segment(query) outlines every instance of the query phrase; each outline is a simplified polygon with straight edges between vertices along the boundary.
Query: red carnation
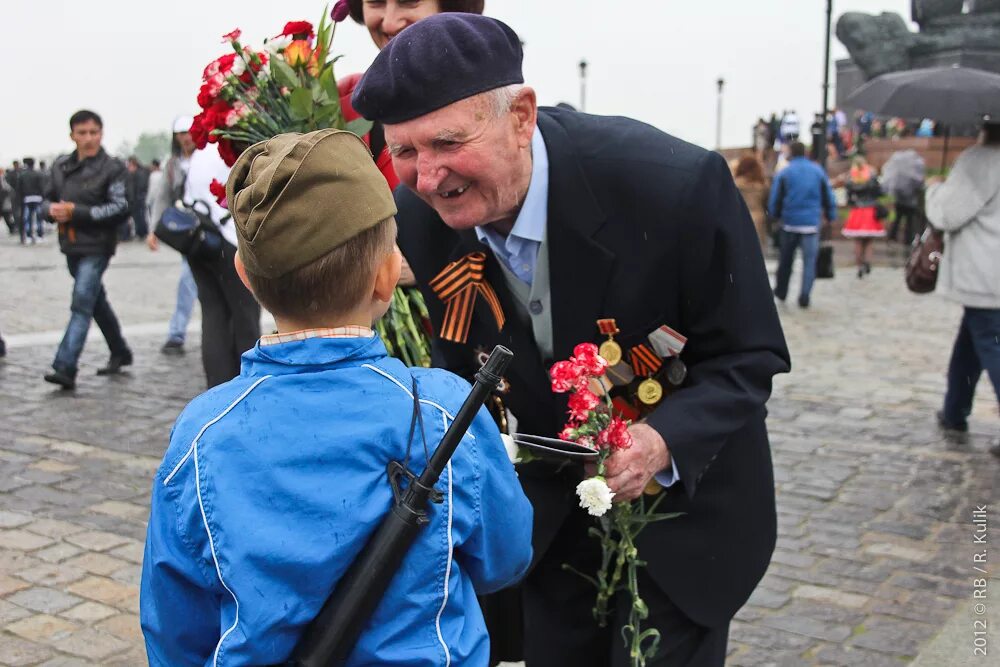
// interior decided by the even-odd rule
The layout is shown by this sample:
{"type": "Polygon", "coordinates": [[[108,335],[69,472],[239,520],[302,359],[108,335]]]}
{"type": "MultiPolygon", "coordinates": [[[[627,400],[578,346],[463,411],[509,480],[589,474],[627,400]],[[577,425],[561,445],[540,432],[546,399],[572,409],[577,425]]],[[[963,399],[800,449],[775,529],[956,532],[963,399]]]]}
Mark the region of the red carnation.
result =
{"type": "Polygon", "coordinates": [[[581,385],[585,385],[584,371],[580,366],[573,361],[560,361],[553,365],[550,370],[550,374],[552,385],[552,390],[557,393],[564,393],[572,390],[581,385]]]}
{"type": "Polygon", "coordinates": [[[221,73],[224,77],[231,70],[236,57],[236,52],[228,53],[218,58],[210,63],[203,72],[203,81],[208,81],[216,75],[221,73]]]}
{"type": "Polygon", "coordinates": [[[577,438],[576,430],[571,427],[567,426],[558,435],[559,439],[570,442],[575,442],[577,438]]]}
{"type": "Polygon", "coordinates": [[[206,83],[201,86],[197,99],[198,105],[203,109],[207,109],[212,106],[215,100],[214,96],[212,94],[211,86],[206,83]]]}
{"type": "Polygon", "coordinates": [[[209,189],[211,193],[216,199],[217,203],[224,208],[226,207],[226,185],[214,178],[209,185],[209,189]]]}
{"type": "Polygon", "coordinates": [[[571,418],[580,421],[584,421],[588,418],[588,414],[598,406],[601,401],[597,395],[587,389],[577,389],[571,396],[568,402],[568,407],[571,418]]]}
{"type": "Polygon", "coordinates": [[[193,119],[192,125],[189,131],[191,137],[198,149],[203,149],[208,143],[210,128],[206,128],[204,124],[205,118],[207,111],[201,113],[193,119]]]}
{"type": "Polygon", "coordinates": [[[293,21],[286,24],[280,36],[291,36],[297,39],[312,39],[315,35],[312,24],[307,21],[293,21]]]}
{"type": "Polygon", "coordinates": [[[628,430],[628,426],[627,422],[614,416],[607,428],[600,432],[597,437],[597,443],[603,447],[609,447],[613,450],[617,450],[628,449],[632,444],[632,438],[628,430]]]}
{"type": "Polygon", "coordinates": [[[239,156],[230,141],[226,139],[219,139],[218,146],[219,154],[227,165],[231,167],[235,164],[239,156]]]}
{"type": "Polygon", "coordinates": [[[241,35],[241,30],[238,28],[222,36],[224,42],[237,42],[241,35]]]}
{"type": "Polygon", "coordinates": [[[598,347],[592,343],[580,343],[574,349],[574,353],[573,360],[582,367],[587,374],[591,376],[600,376],[604,374],[608,364],[606,360],[599,355],[598,347]]]}

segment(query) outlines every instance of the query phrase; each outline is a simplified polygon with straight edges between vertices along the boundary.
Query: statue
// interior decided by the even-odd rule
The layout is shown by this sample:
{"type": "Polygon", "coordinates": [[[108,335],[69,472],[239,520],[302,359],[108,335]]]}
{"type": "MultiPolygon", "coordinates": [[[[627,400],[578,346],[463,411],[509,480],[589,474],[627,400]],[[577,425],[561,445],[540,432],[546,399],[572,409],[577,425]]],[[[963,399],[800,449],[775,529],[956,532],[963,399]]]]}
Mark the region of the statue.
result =
{"type": "Polygon", "coordinates": [[[911,0],[911,19],[920,25],[920,32],[910,32],[902,17],[894,13],[885,13],[875,16],[858,12],[847,12],[837,22],[836,35],[848,50],[852,59],[868,79],[890,72],[911,69],[920,61],[933,61],[935,55],[964,48],[977,48],[996,52],[1000,46],[1000,0],[911,0]],[[966,4],[969,10],[962,11],[966,4]]]}

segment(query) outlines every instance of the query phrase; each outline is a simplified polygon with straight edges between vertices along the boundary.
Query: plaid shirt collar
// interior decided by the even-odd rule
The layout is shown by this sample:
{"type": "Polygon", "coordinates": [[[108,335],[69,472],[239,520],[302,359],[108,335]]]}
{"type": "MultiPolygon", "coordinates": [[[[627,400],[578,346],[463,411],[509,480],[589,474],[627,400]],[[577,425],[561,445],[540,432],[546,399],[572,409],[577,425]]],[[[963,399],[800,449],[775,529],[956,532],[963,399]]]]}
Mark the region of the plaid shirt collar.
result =
{"type": "Polygon", "coordinates": [[[262,347],[290,342],[307,340],[313,338],[370,338],[374,336],[373,330],[368,327],[353,325],[333,328],[323,328],[307,329],[293,332],[265,335],[261,337],[259,343],[262,347]]]}

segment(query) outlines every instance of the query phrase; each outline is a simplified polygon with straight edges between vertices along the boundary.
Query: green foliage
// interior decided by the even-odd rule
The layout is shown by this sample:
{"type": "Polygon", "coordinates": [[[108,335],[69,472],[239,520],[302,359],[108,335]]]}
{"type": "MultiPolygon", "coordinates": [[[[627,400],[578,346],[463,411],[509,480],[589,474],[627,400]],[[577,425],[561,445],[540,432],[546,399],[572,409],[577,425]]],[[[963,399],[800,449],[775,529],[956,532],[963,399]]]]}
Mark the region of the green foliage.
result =
{"type": "Polygon", "coordinates": [[[158,133],[146,132],[141,133],[135,142],[129,141],[122,141],[115,150],[115,154],[124,160],[132,155],[136,156],[141,163],[148,166],[154,159],[164,160],[170,154],[171,136],[169,132],[163,131],[158,133]]]}
{"type": "Polygon", "coordinates": [[[133,153],[143,165],[149,165],[154,159],[158,159],[162,160],[170,154],[171,142],[171,136],[169,132],[163,131],[155,133],[142,132],[136,142],[133,153]]]}

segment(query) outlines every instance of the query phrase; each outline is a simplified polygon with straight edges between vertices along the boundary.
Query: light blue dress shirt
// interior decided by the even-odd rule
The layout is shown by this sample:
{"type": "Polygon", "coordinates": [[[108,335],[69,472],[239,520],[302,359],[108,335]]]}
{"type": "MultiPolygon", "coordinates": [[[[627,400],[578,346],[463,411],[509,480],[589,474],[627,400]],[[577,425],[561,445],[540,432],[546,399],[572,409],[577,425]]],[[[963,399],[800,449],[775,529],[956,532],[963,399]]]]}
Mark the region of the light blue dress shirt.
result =
{"type": "Polygon", "coordinates": [[[506,238],[489,225],[480,226],[475,228],[479,240],[489,245],[495,256],[523,282],[531,286],[539,248],[544,238],[547,220],[548,185],[549,181],[547,150],[540,131],[536,126],[532,139],[532,169],[530,182],[526,197],[510,233],[506,238]]]}
{"type": "MultiPolygon", "coordinates": [[[[505,237],[488,224],[474,228],[480,241],[488,245],[498,260],[518,278],[530,286],[533,281],[538,252],[546,233],[549,177],[549,163],[546,147],[540,131],[536,126],[532,138],[532,170],[527,194],[509,235],[505,237]]],[[[664,487],[669,487],[679,480],[675,464],[653,476],[664,487]]]]}

